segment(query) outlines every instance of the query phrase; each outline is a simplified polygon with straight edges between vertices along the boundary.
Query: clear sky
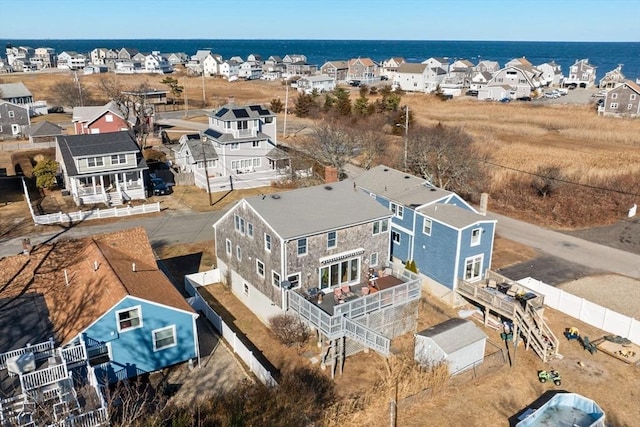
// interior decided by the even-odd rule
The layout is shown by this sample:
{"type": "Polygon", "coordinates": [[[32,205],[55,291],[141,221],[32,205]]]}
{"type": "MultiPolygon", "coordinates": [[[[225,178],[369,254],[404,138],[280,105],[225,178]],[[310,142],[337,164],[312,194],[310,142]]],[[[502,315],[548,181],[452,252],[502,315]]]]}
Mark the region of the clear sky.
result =
{"type": "Polygon", "coordinates": [[[5,39],[320,39],[379,40],[501,40],[524,41],[640,41],[640,0],[303,0],[0,0],[0,38],[5,39]]]}

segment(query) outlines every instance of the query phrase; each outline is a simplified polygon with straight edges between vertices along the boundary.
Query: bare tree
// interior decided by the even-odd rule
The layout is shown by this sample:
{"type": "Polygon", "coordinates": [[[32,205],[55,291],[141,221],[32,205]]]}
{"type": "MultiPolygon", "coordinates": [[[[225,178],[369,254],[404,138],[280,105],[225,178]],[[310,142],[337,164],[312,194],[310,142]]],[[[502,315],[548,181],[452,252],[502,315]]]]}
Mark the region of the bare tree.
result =
{"type": "Polygon", "coordinates": [[[472,137],[459,127],[449,127],[440,124],[429,128],[420,127],[411,129],[408,140],[408,166],[411,171],[431,181],[435,186],[457,192],[463,196],[473,196],[480,187],[484,184],[485,174],[481,164],[487,155],[474,146],[472,137]]]}
{"type": "Polygon", "coordinates": [[[288,314],[280,314],[269,318],[269,324],[272,331],[281,343],[287,346],[296,346],[299,353],[311,336],[311,332],[310,330],[300,317],[288,314]]]}
{"type": "Polygon", "coordinates": [[[355,144],[360,150],[360,158],[361,166],[367,170],[379,163],[379,159],[385,154],[388,143],[386,135],[379,130],[382,126],[381,120],[370,119],[359,124],[354,135],[355,140],[355,144]]]}
{"type": "Polygon", "coordinates": [[[539,165],[533,177],[531,184],[539,196],[545,198],[549,195],[553,194],[560,187],[564,184],[563,180],[564,176],[561,169],[558,165],[539,165]]]}
{"type": "Polygon", "coordinates": [[[146,81],[137,86],[128,88],[123,86],[119,80],[115,77],[101,79],[99,85],[104,94],[108,96],[113,102],[126,121],[129,129],[134,131],[138,143],[141,148],[145,148],[147,136],[150,132],[150,118],[153,114],[153,106],[148,104],[145,94],[152,90],[146,81]]]}
{"type": "Polygon", "coordinates": [[[80,79],[76,81],[59,81],[52,85],[51,91],[57,103],[62,106],[67,106],[71,107],[87,105],[92,103],[92,100],[88,90],[80,79]]]}
{"type": "Polygon", "coordinates": [[[337,123],[323,123],[313,128],[306,147],[306,151],[320,163],[334,167],[338,170],[339,176],[343,173],[344,167],[357,153],[358,149],[358,140],[354,137],[354,133],[348,128],[337,123]]]}

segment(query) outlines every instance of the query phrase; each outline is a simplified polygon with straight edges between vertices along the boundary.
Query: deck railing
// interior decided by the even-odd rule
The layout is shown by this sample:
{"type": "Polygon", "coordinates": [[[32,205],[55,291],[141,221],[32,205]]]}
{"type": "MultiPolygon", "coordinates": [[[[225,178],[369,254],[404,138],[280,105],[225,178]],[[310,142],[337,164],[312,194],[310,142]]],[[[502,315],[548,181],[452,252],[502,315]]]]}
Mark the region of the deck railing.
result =
{"type": "MultiPolygon", "coordinates": [[[[296,292],[288,292],[288,299],[289,308],[297,313],[313,327],[319,330],[330,340],[342,337],[347,334],[346,326],[342,319],[355,320],[368,314],[380,311],[387,308],[400,306],[419,299],[421,295],[421,282],[417,279],[412,281],[400,284],[365,296],[359,297],[333,307],[334,314],[330,315],[317,305],[307,299],[302,295],[296,292]]],[[[371,337],[368,333],[369,329],[359,329],[354,326],[348,331],[350,335],[356,332],[363,332],[356,338],[361,342],[371,342],[371,337]]],[[[384,347],[385,343],[378,343],[371,347],[377,350],[378,345],[384,347]]]]}
{"type": "Polygon", "coordinates": [[[100,409],[78,415],[62,420],[59,425],[62,427],[91,427],[104,426],[109,424],[108,412],[106,408],[100,408],[100,409]]]}
{"type": "Polygon", "coordinates": [[[371,329],[357,322],[344,317],[342,320],[345,336],[359,342],[364,345],[380,353],[385,356],[389,355],[390,343],[390,339],[371,329]]]}
{"type": "Polygon", "coordinates": [[[70,365],[80,363],[84,363],[87,359],[87,354],[85,345],[82,343],[71,346],[60,348],[60,355],[66,363],[70,365]]]}
{"type": "Polygon", "coordinates": [[[39,360],[45,359],[54,354],[55,344],[52,340],[14,350],[0,354],[0,369],[6,369],[6,364],[7,360],[20,355],[28,353],[33,353],[36,361],[39,360]]]}
{"type": "Polygon", "coordinates": [[[54,366],[21,375],[20,379],[23,392],[27,392],[34,389],[55,383],[69,377],[69,375],[66,364],[62,363],[54,366]]]}

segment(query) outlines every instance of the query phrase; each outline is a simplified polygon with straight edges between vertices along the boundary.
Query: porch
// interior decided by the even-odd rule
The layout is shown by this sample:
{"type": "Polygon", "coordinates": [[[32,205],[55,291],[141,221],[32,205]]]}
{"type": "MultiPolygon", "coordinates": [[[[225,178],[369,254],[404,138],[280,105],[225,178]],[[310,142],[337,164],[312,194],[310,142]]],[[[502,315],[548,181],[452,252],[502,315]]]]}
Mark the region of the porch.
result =
{"type": "Polygon", "coordinates": [[[142,170],[134,170],[115,173],[106,173],[98,175],[70,177],[70,191],[77,205],[103,203],[107,205],[119,205],[130,200],[139,199],[145,199],[146,195],[142,170]]]}

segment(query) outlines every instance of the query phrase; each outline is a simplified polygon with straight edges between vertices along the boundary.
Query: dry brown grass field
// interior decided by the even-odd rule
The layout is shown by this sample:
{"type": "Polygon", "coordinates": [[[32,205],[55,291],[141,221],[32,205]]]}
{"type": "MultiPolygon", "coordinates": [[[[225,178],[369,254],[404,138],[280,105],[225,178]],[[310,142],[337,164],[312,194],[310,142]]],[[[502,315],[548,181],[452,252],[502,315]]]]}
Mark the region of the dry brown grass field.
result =
{"type": "MultiPolygon", "coordinates": [[[[440,122],[446,125],[462,127],[473,136],[479,149],[490,153],[491,161],[486,165],[491,181],[483,190],[490,194],[490,209],[527,220],[535,221],[559,228],[573,228],[612,223],[623,217],[638,197],[588,187],[616,189],[627,193],[638,194],[640,175],[640,120],[597,117],[594,105],[554,105],[532,102],[496,103],[479,101],[463,97],[444,102],[433,96],[418,94],[405,94],[400,102],[409,106],[416,124],[429,126],[440,122]],[[559,166],[566,180],[584,185],[565,185],[553,196],[542,199],[531,190],[530,181],[538,166],[559,166]]],[[[203,105],[203,82],[207,108],[216,108],[232,99],[239,103],[268,103],[275,98],[285,101],[285,89],[281,82],[251,81],[228,82],[223,79],[193,77],[177,72],[172,75],[185,87],[189,106],[194,109],[203,105]]],[[[52,105],[57,104],[51,87],[58,81],[74,79],[70,73],[0,75],[3,82],[23,81],[37,99],[46,99],[52,105]]],[[[116,78],[124,88],[132,88],[142,83],[157,88],[168,88],[160,82],[164,76],[152,75],[91,75],[79,77],[97,101],[106,101],[99,92],[99,79],[116,78]]],[[[394,137],[383,161],[393,166],[399,166],[402,137],[394,137]]],[[[290,113],[287,118],[289,134],[313,123],[308,119],[299,119],[290,113]]],[[[290,90],[289,107],[294,107],[295,92],[290,90]]],[[[284,115],[280,113],[279,128],[283,129],[284,115]]],[[[350,88],[353,100],[357,96],[357,90],[350,88]]],[[[295,138],[288,137],[287,143],[295,143],[295,138]]]]}

